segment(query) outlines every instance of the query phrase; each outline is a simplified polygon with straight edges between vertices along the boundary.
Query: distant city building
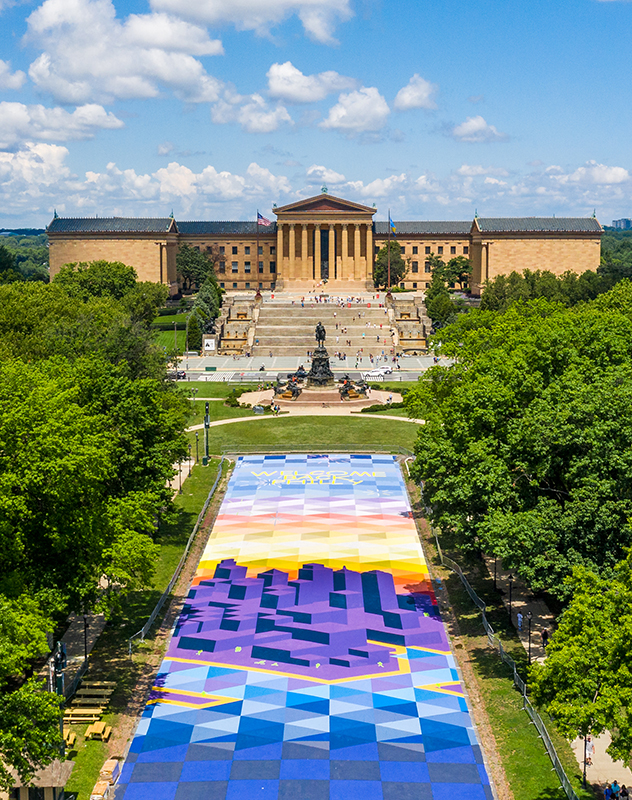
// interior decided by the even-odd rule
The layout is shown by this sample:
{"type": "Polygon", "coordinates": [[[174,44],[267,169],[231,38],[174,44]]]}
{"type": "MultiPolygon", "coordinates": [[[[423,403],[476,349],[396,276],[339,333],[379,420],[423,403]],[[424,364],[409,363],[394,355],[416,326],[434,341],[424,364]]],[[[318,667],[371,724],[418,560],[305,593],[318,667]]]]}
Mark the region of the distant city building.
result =
{"type": "MultiPolygon", "coordinates": [[[[253,221],[214,222],[210,221],[177,221],[173,218],[54,218],[48,228],[51,278],[67,263],[96,260],[121,261],[136,268],[139,279],[167,284],[174,295],[178,290],[176,255],[180,246],[185,243],[211,255],[221,287],[238,291],[264,289],[308,291],[326,283],[327,291],[352,293],[373,288],[373,259],[390,236],[388,223],[372,220],[377,209],[325,194],[273,209],[278,220],[264,224],[253,221]]],[[[578,273],[597,269],[600,259],[600,243],[603,230],[596,218],[483,218],[478,216],[472,221],[394,221],[392,233],[410,267],[400,288],[426,290],[432,275],[428,258],[432,253],[446,261],[460,255],[472,260],[471,291],[477,296],[486,281],[515,270],[549,270],[559,275],[569,270],[578,273]]]]}
{"type": "Polygon", "coordinates": [[[632,220],[627,218],[621,218],[623,219],[613,220],[612,225],[615,229],[626,230],[632,228],[632,220]]]}

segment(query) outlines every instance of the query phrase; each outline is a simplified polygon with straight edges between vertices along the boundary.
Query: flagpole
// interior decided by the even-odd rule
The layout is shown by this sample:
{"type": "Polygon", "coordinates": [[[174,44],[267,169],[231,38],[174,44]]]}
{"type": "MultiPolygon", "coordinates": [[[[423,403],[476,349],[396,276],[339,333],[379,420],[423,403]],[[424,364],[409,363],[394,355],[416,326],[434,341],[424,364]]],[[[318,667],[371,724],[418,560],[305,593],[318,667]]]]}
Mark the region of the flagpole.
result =
{"type": "Polygon", "coordinates": [[[388,264],[387,287],[390,292],[391,284],[391,252],[390,248],[391,238],[391,215],[389,207],[388,216],[388,237],[387,252],[388,264]]]}
{"type": "Polygon", "coordinates": [[[256,268],[257,284],[260,284],[259,273],[259,213],[257,208],[256,219],[256,268]]]}

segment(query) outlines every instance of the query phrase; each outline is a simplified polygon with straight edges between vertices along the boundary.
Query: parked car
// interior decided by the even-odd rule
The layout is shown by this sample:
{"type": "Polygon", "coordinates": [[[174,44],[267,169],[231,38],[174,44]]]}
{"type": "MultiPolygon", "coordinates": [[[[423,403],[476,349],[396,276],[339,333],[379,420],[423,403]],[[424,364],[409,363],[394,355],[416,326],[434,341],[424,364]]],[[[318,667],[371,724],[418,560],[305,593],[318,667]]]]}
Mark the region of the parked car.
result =
{"type": "Polygon", "coordinates": [[[364,378],[379,378],[388,375],[392,374],[393,370],[390,366],[383,366],[374,369],[368,372],[364,373],[364,378]]]}

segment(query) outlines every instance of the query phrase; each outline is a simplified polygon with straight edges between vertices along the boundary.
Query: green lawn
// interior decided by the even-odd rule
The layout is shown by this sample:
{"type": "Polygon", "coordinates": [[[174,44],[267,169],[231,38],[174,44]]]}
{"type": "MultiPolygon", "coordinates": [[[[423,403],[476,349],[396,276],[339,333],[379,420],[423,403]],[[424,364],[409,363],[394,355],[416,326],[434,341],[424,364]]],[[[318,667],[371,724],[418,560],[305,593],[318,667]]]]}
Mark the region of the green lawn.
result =
{"type": "MultiPolygon", "coordinates": [[[[154,331],[154,339],[160,348],[164,347],[167,351],[167,354],[172,354],[174,349],[175,339],[173,331],[154,331]]],[[[178,330],[177,334],[178,350],[182,353],[184,352],[186,345],[186,330],[178,330]]]]}
{"type": "MultiPolygon", "coordinates": [[[[223,419],[243,417],[254,417],[252,409],[246,408],[236,408],[225,405],[222,401],[211,401],[209,404],[209,417],[211,421],[223,419]]],[[[203,422],[205,411],[205,403],[203,399],[191,403],[193,413],[188,422],[189,427],[203,422]]]]}
{"type": "MultiPolygon", "coordinates": [[[[409,422],[379,419],[370,419],[370,414],[356,417],[338,417],[334,416],[316,417],[297,417],[283,416],[247,421],[209,429],[209,452],[218,454],[225,450],[249,446],[266,447],[309,448],[315,452],[336,451],[337,446],[356,446],[364,451],[371,448],[379,449],[403,447],[412,451],[418,426],[409,422]]],[[[199,431],[200,454],[203,450],[203,431],[199,431]]],[[[190,440],[195,447],[195,433],[188,434],[190,440]]]]}
{"type": "Polygon", "coordinates": [[[389,408],[385,405],[383,410],[362,414],[362,418],[370,418],[374,413],[378,414],[383,415],[408,418],[408,411],[404,408],[389,408]]]}
{"type": "Polygon", "coordinates": [[[193,397],[193,390],[197,389],[196,397],[201,398],[226,398],[236,389],[244,389],[247,391],[255,391],[259,385],[255,383],[249,383],[239,384],[222,382],[206,381],[184,382],[181,387],[189,392],[189,396],[193,397]]]}

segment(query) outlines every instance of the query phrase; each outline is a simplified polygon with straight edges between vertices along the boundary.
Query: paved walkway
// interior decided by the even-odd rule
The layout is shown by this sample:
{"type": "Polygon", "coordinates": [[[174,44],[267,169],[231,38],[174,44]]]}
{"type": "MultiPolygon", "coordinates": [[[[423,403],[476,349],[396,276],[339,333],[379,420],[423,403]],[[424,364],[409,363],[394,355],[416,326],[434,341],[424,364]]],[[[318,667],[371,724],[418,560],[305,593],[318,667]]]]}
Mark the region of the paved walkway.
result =
{"type": "MultiPolygon", "coordinates": [[[[536,598],[520,580],[515,579],[511,582],[512,586],[511,596],[512,622],[517,628],[517,612],[523,613],[522,630],[518,632],[523,645],[528,653],[529,641],[529,632],[527,616],[528,611],[532,612],[531,633],[531,655],[533,661],[544,662],[545,653],[542,643],[541,633],[546,628],[551,634],[555,626],[555,617],[543,600],[536,598]]],[[[616,779],[622,785],[632,788],[632,771],[621,762],[614,762],[606,752],[611,740],[609,732],[594,738],[595,749],[592,766],[587,766],[587,781],[592,784],[604,785],[616,779]]],[[[509,572],[502,569],[502,562],[499,558],[496,563],[496,584],[501,591],[505,607],[509,610],[509,572]]],[[[571,745],[579,766],[583,771],[583,739],[576,739],[571,745]]],[[[485,557],[490,576],[494,577],[494,558],[485,557]]]]}

